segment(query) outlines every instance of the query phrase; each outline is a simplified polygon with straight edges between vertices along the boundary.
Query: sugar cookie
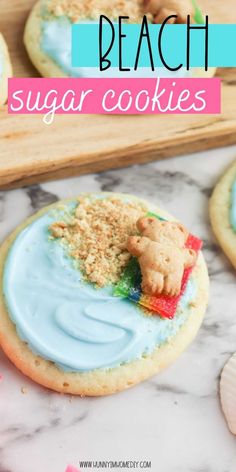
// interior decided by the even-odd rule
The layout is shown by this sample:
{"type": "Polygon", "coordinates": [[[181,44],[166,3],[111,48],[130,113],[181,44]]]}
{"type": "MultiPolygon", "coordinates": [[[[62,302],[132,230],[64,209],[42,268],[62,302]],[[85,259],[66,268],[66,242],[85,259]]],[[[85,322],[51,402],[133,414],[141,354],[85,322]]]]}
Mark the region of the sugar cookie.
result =
{"type": "Polygon", "coordinates": [[[2,35],[0,33],[0,105],[2,105],[6,102],[7,98],[8,83],[7,82],[9,77],[12,77],[12,68],[9,55],[7,46],[5,41],[2,35]]]}
{"type": "MultiPolygon", "coordinates": [[[[24,37],[24,42],[31,60],[42,76],[47,77],[162,77],[180,77],[197,76],[210,77],[214,75],[215,69],[211,68],[206,72],[202,69],[196,68],[188,72],[184,68],[178,71],[173,73],[164,68],[159,67],[153,72],[148,68],[142,68],[127,74],[123,72],[119,72],[118,68],[112,67],[105,72],[101,72],[96,68],[73,68],[71,64],[71,23],[80,21],[93,22],[98,21],[100,14],[104,14],[109,18],[115,20],[121,15],[129,16],[130,20],[134,23],[140,23],[145,13],[144,4],[144,0],[128,0],[125,2],[118,0],[102,0],[91,0],[87,2],[80,0],[73,1],[69,0],[45,0],[43,1],[38,1],[31,12],[26,25],[24,37]]],[[[149,14],[150,21],[154,20],[155,16],[149,14]]]]}
{"type": "Polygon", "coordinates": [[[212,227],[216,237],[218,240],[223,250],[235,268],[236,268],[236,162],[234,162],[223,175],[219,180],[214,190],[210,200],[210,218],[212,227]]]}
{"type": "Polygon", "coordinates": [[[22,224],[9,236],[0,249],[1,285],[0,310],[0,343],[6,354],[21,371],[35,381],[58,392],[92,396],[111,394],[130,387],[157,373],[175,360],[194,338],[202,322],[208,300],[208,275],[203,257],[200,253],[173,319],[164,318],[146,310],[128,299],[115,296],[114,289],[131,257],[126,248],[128,236],[137,232],[136,225],[138,218],[150,211],[158,213],[158,218],[172,219],[167,213],[133,196],[105,193],[82,195],[77,199],[56,203],[42,210],[22,224]]]}

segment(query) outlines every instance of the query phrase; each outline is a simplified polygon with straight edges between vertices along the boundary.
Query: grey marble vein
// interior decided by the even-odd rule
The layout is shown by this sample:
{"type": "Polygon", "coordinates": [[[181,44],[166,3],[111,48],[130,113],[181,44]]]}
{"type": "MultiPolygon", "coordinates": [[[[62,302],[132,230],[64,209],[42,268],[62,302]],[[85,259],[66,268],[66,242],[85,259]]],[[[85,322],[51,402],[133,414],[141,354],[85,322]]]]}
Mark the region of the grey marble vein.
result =
{"type": "Polygon", "coordinates": [[[42,189],[40,185],[33,185],[25,188],[25,190],[30,200],[33,210],[37,211],[46,206],[56,202],[59,198],[54,194],[49,192],[42,189]]]}
{"type": "Polygon", "coordinates": [[[207,196],[211,193],[209,188],[202,188],[200,183],[187,172],[166,170],[162,171],[158,170],[152,163],[148,165],[136,166],[133,168],[134,172],[123,169],[114,171],[110,171],[97,175],[96,179],[99,183],[102,191],[121,191],[138,195],[144,191],[150,196],[154,196],[164,202],[172,198],[177,194],[182,193],[189,188],[194,188],[201,192],[207,196]]]}

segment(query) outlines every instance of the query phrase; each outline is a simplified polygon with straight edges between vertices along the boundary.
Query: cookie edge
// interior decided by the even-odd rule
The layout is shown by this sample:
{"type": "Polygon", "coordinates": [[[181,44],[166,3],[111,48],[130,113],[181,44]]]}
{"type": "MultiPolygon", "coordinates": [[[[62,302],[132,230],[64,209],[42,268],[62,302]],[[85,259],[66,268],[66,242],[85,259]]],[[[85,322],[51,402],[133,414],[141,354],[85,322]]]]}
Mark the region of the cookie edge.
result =
{"type": "Polygon", "coordinates": [[[209,212],[211,225],[215,236],[224,252],[236,270],[236,234],[233,230],[230,224],[229,213],[232,184],[236,178],[236,161],[232,162],[220,178],[215,186],[209,202],[209,212]]]}

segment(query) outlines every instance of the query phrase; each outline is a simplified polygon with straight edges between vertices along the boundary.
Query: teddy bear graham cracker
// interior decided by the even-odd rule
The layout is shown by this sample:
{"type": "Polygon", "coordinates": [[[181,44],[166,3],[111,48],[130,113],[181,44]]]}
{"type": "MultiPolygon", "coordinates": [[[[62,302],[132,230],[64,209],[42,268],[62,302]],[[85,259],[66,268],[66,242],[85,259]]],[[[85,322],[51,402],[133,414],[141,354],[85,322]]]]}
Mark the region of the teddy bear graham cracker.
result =
{"type": "Polygon", "coordinates": [[[127,246],[128,250],[133,256],[137,256],[141,270],[142,276],[142,283],[141,285],[143,293],[149,295],[157,295],[164,294],[170,296],[176,296],[180,294],[184,269],[194,266],[198,254],[193,249],[185,248],[185,244],[188,238],[188,233],[184,226],[175,222],[161,221],[154,217],[145,217],[137,220],[137,227],[142,236],[133,236],[129,237],[127,246]]]}
{"type": "Polygon", "coordinates": [[[198,256],[202,246],[202,241],[189,233],[183,225],[177,222],[163,220],[159,215],[151,213],[147,216],[139,219],[137,222],[137,228],[142,235],[128,237],[127,248],[134,257],[127,266],[120,281],[117,285],[114,292],[116,296],[127,297],[134,302],[144,307],[154,313],[165,318],[171,319],[175,316],[179,302],[186,289],[192,271],[197,261],[198,256]]]}

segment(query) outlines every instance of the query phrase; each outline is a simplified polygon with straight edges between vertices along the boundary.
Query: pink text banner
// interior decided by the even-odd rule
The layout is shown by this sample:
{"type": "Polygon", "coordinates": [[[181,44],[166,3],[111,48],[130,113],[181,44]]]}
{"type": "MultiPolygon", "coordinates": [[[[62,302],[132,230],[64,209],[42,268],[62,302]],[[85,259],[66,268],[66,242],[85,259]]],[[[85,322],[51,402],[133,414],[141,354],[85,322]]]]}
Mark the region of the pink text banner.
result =
{"type": "Polygon", "coordinates": [[[219,114],[221,110],[221,83],[219,78],[149,78],[141,79],[132,78],[128,79],[114,78],[110,79],[64,78],[45,79],[41,78],[14,78],[9,80],[8,113],[13,114],[44,114],[44,121],[47,125],[52,123],[56,114],[190,114],[219,114]]]}

